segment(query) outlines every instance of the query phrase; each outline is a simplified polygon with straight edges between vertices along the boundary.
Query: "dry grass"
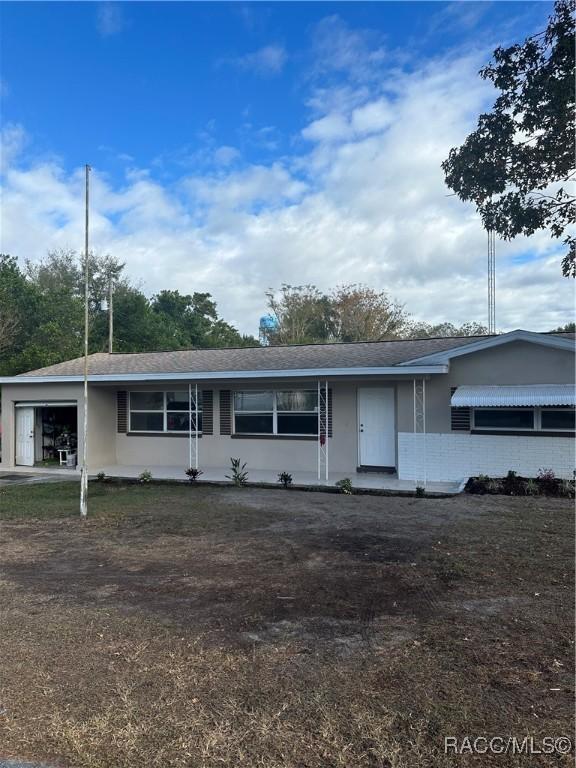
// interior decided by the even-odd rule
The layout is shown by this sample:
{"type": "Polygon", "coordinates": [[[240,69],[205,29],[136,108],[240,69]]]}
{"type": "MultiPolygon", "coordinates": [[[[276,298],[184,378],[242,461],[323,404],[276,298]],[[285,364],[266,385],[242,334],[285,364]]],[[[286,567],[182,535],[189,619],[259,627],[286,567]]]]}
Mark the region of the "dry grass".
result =
{"type": "MultiPolygon", "coordinates": [[[[174,487],[98,487],[91,490],[92,518],[84,525],[68,516],[76,513],[76,487],[65,484],[8,488],[0,497],[0,707],[0,755],[50,760],[59,765],[89,768],[260,766],[264,768],[415,768],[472,765],[525,766],[526,757],[451,757],[442,753],[445,735],[559,735],[572,733],[573,585],[573,536],[571,504],[557,500],[462,497],[446,500],[349,497],[295,492],[174,487]]],[[[572,757],[538,757],[538,766],[572,765],[572,757]]]]}

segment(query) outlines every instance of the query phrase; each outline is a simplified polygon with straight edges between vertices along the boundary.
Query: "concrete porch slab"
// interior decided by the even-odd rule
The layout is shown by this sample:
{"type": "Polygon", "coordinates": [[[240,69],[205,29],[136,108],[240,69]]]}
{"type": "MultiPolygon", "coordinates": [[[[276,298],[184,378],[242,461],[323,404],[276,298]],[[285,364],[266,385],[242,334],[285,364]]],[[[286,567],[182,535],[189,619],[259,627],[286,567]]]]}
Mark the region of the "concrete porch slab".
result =
{"type": "Polygon", "coordinates": [[[29,468],[17,467],[6,471],[0,470],[0,486],[16,485],[43,482],[59,482],[63,480],[78,480],[80,476],[78,472],[70,471],[66,472],[63,470],[40,471],[35,468],[29,468]]]}
{"type": "MultiPolygon", "coordinates": [[[[337,481],[348,477],[356,489],[396,492],[414,492],[416,484],[412,481],[398,479],[396,475],[385,473],[330,473],[328,481],[323,479],[319,480],[315,472],[293,472],[293,485],[303,487],[333,487],[337,481]]],[[[187,482],[183,467],[145,465],[110,465],[90,469],[90,478],[94,477],[99,472],[103,472],[107,477],[134,479],[146,470],[151,472],[153,479],[187,482]]],[[[253,483],[278,487],[278,472],[271,470],[257,470],[248,468],[248,484],[253,483]]],[[[425,485],[428,494],[454,495],[462,491],[463,484],[459,482],[430,482],[425,485]]],[[[230,483],[226,476],[230,474],[230,468],[204,468],[199,482],[222,483],[230,483]]]]}

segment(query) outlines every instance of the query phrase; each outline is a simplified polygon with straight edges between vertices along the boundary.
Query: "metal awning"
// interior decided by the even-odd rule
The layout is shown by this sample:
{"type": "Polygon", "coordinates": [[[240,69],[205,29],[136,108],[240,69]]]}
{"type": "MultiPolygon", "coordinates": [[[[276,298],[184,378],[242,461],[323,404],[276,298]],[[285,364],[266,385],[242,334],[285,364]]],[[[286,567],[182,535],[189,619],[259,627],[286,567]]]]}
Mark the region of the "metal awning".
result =
{"type": "Polygon", "coordinates": [[[576,406],[576,391],[574,385],[541,384],[543,385],[493,386],[459,386],[451,397],[451,405],[457,407],[514,407],[547,406],[576,406]]]}

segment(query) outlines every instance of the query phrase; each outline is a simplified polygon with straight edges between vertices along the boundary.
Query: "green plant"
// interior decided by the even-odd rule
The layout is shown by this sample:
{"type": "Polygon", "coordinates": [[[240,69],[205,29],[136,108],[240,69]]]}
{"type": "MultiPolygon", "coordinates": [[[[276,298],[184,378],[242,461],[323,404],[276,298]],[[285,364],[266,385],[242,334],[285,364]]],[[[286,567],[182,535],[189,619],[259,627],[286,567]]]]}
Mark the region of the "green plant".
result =
{"type": "Polygon", "coordinates": [[[282,484],[285,489],[287,489],[292,485],[293,479],[291,474],[287,472],[282,472],[278,474],[278,482],[282,484]]]}
{"type": "Polygon", "coordinates": [[[186,468],[185,473],[191,483],[195,483],[203,472],[200,468],[191,467],[187,469],[186,468]]]}
{"type": "Polygon", "coordinates": [[[569,480],[565,479],[565,480],[560,481],[559,485],[558,492],[561,497],[566,498],[574,499],[576,494],[576,484],[574,480],[569,480]]]}
{"type": "Polygon", "coordinates": [[[335,485],[339,488],[341,493],[348,495],[353,495],[353,488],[351,480],[347,477],[336,482],[335,485]]]}
{"type": "Polygon", "coordinates": [[[554,471],[548,468],[546,469],[539,469],[537,480],[538,485],[542,493],[551,496],[557,495],[559,488],[559,482],[555,475],[554,471]]]}
{"type": "Polygon", "coordinates": [[[489,479],[489,480],[486,486],[486,493],[491,494],[501,494],[503,491],[502,486],[502,482],[497,479],[489,479]]]}
{"type": "Polygon", "coordinates": [[[101,471],[102,472],[98,472],[96,476],[96,480],[99,482],[104,482],[104,481],[106,477],[105,473],[101,471]]]}
{"type": "Polygon", "coordinates": [[[515,471],[510,470],[502,481],[502,491],[507,495],[511,495],[518,496],[525,495],[525,484],[523,478],[520,478],[515,471]]]}
{"type": "Polygon", "coordinates": [[[144,470],[138,477],[138,481],[142,484],[148,484],[151,482],[152,478],[152,474],[150,470],[144,470]]]}
{"type": "Polygon", "coordinates": [[[418,485],[417,487],[416,485],[415,493],[416,497],[424,497],[425,495],[425,487],[418,485]]]}
{"type": "Polygon", "coordinates": [[[238,487],[244,486],[247,484],[248,476],[246,469],[247,464],[245,463],[241,464],[241,458],[231,458],[231,475],[226,475],[226,478],[232,480],[233,484],[238,487]]]}
{"type": "Polygon", "coordinates": [[[477,477],[470,478],[466,486],[466,491],[471,494],[486,494],[488,491],[489,484],[491,480],[489,476],[481,474],[477,477]]]}
{"type": "Polygon", "coordinates": [[[534,479],[528,479],[526,485],[526,495],[531,496],[535,496],[539,495],[540,491],[539,487],[537,483],[534,479]]]}

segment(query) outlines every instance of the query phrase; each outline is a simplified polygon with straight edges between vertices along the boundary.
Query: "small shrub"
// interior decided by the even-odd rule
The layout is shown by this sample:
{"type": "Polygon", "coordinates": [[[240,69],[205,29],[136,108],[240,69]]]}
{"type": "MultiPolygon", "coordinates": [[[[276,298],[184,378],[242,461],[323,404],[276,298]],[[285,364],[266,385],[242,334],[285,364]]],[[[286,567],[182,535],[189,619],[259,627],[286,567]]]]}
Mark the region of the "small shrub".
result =
{"type": "Polygon", "coordinates": [[[293,479],[291,474],[287,472],[282,472],[278,474],[278,482],[282,484],[285,489],[287,489],[292,485],[293,479]]]}
{"type": "Polygon", "coordinates": [[[336,487],[338,487],[341,493],[348,495],[353,495],[353,488],[351,480],[349,478],[345,478],[340,480],[335,483],[336,487]]]}
{"type": "Polygon", "coordinates": [[[195,483],[203,472],[200,468],[191,467],[187,469],[186,468],[185,473],[191,483],[195,483]]]}
{"type": "Polygon", "coordinates": [[[535,496],[539,495],[540,491],[538,484],[534,479],[528,479],[526,485],[525,492],[526,490],[526,495],[531,496],[535,496]]]}
{"type": "Polygon", "coordinates": [[[226,475],[226,478],[231,480],[235,486],[240,487],[247,485],[248,475],[246,468],[247,464],[245,463],[241,464],[240,458],[231,458],[231,476],[226,475]]]}
{"type": "Polygon", "coordinates": [[[541,492],[546,495],[551,496],[557,495],[559,490],[559,483],[552,469],[540,469],[537,478],[537,482],[541,492]]]}
{"type": "Polygon", "coordinates": [[[418,485],[417,487],[416,485],[415,493],[416,497],[425,497],[425,488],[422,486],[418,485]]]}
{"type": "Polygon", "coordinates": [[[106,477],[105,473],[101,471],[102,472],[98,472],[96,476],[96,480],[99,482],[104,482],[106,478],[106,477]]]}
{"type": "Polygon", "coordinates": [[[152,478],[152,474],[150,470],[145,470],[139,475],[138,480],[141,484],[148,484],[151,482],[152,478]]]}
{"type": "Polygon", "coordinates": [[[478,494],[482,495],[487,493],[489,484],[492,480],[486,475],[480,475],[477,477],[472,477],[468,480],[465,491],[472,494],[478,494]]]}
{"type": "Polygon", "coordinates": [[[519,477],[515,471],[510,470],[502,481],[502,492],[507,495],[520,496],[525,495],[525,483],[523,479],[519,477]]]}
{"type": "Polygon", "coordinates": [[[494,495],[503,493],[502,482],[497,479],[489,479],[486,488],[486,493],[494,495]]]}
{"type": "Polygon", "coordinates": [[[576,495],[576,484],[574,480],[562,480],[559,485],[558,491],[558,495],[564,498],[574,499],[576,495]]]}

